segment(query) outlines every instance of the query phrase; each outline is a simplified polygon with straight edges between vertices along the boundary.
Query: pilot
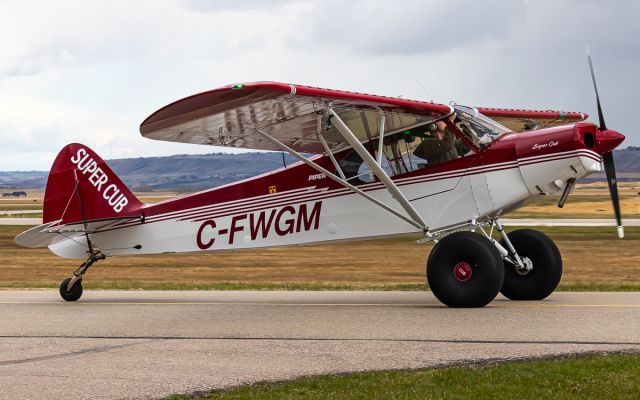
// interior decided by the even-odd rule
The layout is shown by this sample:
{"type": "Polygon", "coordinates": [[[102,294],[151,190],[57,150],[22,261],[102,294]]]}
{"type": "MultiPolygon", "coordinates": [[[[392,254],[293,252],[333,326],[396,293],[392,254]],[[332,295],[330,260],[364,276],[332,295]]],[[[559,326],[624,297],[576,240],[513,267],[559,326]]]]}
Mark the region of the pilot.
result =
{"type": "Polygon", "coordinates": [[[445,122],[441,121],[437,121],[434,125],[430,135],[422,139],[422,141],[415,149],[413,154],[426,160],[429,166],[440,164],[459,157],[458,151],[456,147],[458,141],[455,135],[445,122]]]}

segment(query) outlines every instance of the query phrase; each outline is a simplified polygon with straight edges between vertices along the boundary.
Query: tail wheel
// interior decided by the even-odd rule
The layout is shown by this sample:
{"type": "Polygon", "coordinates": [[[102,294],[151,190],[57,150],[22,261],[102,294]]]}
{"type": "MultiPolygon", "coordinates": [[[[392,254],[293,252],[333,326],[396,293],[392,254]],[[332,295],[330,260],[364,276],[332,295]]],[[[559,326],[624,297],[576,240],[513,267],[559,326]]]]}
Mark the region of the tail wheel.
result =
{"type": "Polygon", "coordinates": [[[66,301],[76,301],[81,297],[83,292],[82,281],[80,278],[69,290],[68,285],[72,278],[65,278],[61,283],[59,289],[61,297],[66,301]]]}
{"type": "MultiPolygon", "coordinates": [[[[551,294],[557,287],[561,278],[563,268],[561,254],[554,242],[542,232],[530,229],[519,229],[508,234],[508,238],[523,261],[532,265],[532,269],[528,272],[520,271],[512,263],[504,262],[505,270],[505,277],[501,292],[505,297],[514,300],[542,300],[551,294]]],[[[505,246],[504,240],[500,243],[505,246]]]]}
{"type": "Polygon", "coordinates": [[[427,277],[428,283],[433,293],[441,302],[450,307],[483,307],[494,299],[502,286],[505,272],[501,255],[497,249],[488,239],[472,232],[464,231],[451,234],[445,237],[435,245],[429,256],[427,264],[427,277]]]}

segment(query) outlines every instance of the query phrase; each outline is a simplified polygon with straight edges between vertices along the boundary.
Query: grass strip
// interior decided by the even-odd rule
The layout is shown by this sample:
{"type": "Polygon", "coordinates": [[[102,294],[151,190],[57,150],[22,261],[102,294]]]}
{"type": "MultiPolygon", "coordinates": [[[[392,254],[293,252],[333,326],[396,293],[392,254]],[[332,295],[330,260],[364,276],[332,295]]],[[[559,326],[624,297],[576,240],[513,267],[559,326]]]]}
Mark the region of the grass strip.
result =
{"type": "Polygon", "coordinates": [[[568,358],[512,362],[494,365],[474,366],[461,366],[423,370],[368,372],[304,378],[282,383],[264,383],[193,396],[172,396],[170,400],[293,399],[330,399],[341,400],[364,399],[514,399],[554,399],[558,400],[579,399],[637,399],[640,392],[640,354],[619,354],[615,355],[594,355],[568,358]]]}

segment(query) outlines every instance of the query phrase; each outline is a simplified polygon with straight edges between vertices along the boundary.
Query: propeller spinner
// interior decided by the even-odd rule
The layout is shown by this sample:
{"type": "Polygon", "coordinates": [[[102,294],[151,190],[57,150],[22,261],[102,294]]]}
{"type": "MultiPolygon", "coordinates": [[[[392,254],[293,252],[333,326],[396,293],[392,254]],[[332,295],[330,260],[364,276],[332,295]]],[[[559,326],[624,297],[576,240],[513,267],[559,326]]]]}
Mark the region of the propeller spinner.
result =
{"type": "Polygon", "coordinates": [[[587,56],[592,80],[596,96],[597,107],[599,120],[599,126],[597,134],[597,146],[598,152],[602,154],[604,167],[615,215],[619,239],[624,237],[624,229],[622,223],[619,198],[613,153],[613,149],[624,140],[624,136],[616,131],[608,130],[606,126],[598,92],[591,56],[589,49],[587,47],[587,56]]]}

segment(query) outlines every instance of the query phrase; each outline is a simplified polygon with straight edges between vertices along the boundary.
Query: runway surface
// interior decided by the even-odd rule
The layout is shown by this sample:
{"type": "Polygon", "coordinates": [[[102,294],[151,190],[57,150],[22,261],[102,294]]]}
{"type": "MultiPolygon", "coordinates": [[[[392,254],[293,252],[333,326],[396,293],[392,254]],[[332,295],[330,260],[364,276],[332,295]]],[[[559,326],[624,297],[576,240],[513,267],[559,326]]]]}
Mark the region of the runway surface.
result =
{"type": "Polygon", "coordinates": [[[4,218],[0,218],[0,225],[37,225],[42,224],[42,218],[33,218],[13,217],[8,217],[4,218]]]}
{"type": "Polygon", "coordinates": [[[513,302],[500,297],[484,309],[451,309],[443,307],[429,292],[288,292],[212,291],[196,292],[88,291],[78,303],[64,303],[55,291],[0,291],[0,398],[66,399],[73,398],[109,399],[161,397],[173,394],[220,388],[266,380],[283,380],[305,375],[380,369],[417,368],[457,363],[480,362],[596,351],[640,351],[640,293],[557,293],[542,302],[513,302]]]}
{"type": "MultiPolygon", "coordinates": [[[[24,214],[38,214],[42,213],[42,210],[0,210],[0,215],[5,215],[24,214]]],[[[3,206],[9,206],[6,204],[0,204],[3,206]]]]}

